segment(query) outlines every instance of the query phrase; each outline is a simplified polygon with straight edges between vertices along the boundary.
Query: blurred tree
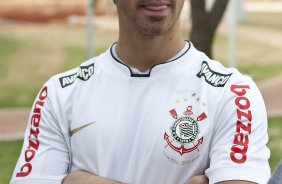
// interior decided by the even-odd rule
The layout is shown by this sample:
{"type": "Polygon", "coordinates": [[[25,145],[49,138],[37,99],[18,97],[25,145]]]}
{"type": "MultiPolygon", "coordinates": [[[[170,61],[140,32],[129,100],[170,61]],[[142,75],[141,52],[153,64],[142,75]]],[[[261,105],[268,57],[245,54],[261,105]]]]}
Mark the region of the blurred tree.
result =
{"type": "Polygon", "coordinates": [[[205,53],[210,57],[212,57],[212,46],[216,30],[224,14],[226,8],[228,4],[229,0],[214,0],[214,2],[210,10],[206,10],[206,0],[190,0],[191,8],[191,12],[192,26],[190,36],[190,40],[192,41],[196,48],[197,48],[205,53]]]}

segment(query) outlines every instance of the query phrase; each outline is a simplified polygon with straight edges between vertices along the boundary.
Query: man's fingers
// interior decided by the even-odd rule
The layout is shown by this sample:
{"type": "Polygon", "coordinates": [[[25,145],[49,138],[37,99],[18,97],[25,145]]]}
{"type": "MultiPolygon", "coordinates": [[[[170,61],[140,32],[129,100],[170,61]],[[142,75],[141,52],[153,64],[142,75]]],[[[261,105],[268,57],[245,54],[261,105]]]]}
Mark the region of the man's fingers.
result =
{"type": "Polygon", "coordinates": [[[199,175],[195,176],[188,180],[185,184],[208,184],[209,182],[208,178],[204,175],[199,175]]]}
{"type": "Polygon", "coordinates": [[[64,178],[63,182],[61,183],[64,184],[75,184],[86,183],[91,174],[83,171],[74,171],[72,172],[64,178]]]}

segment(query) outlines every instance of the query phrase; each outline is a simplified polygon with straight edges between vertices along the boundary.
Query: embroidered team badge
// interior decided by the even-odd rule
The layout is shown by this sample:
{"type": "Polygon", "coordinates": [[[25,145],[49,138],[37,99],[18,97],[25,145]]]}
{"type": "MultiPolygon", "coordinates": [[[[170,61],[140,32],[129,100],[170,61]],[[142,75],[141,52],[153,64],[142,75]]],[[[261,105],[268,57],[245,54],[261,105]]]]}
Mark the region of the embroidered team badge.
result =
{"type": "Polygon", "coordinates": [[[176,100],[173,108],[168,110],[170,121],[170,125],[164,133],[163,135],[163,139],[165,143],[163,153],[166,158],[173,164],[180,165],[184,166],[190,164],[200,157],[201,152],[201,148],[205,141],[204,136],[204,131],[201,131],[203,124],[208,117],[205,112],[206,106],[205,100],[200,98],[200,96],[196,93],[187,93],[180,98],[176,100]]]}
{"type": "Polygon", "coordinates": [[[171,132],[172,140],[170,140],[170,136],[166,131],[164,134],[164,139],[167,143],[168,146],[173,150],[179,153],[181,156],[187,153],[191,152],[195,150],[198,150],[199,146],[203,143],[203,137],[199,137],[198,135],[199,133],[199,129],[198,122],[203,120],[207,118],[207,116],[204,112],[202,113],[195,119],[192,117],[193,113],[193,108],[192,106],[188,106],[183,114],[183,116],[179,117],[178,114],[174,108],[170,111],[169,111],[171,115],[175,120],[172,126],[171,127],[171,132]]]}

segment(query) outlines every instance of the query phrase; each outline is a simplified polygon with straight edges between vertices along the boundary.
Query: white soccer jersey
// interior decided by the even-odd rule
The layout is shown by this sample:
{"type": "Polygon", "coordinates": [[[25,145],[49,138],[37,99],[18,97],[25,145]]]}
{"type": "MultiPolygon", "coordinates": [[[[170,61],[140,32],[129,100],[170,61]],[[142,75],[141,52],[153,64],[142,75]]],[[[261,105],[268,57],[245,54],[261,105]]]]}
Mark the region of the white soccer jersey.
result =
{"type": "Polygon", "coordinates": [[[148,74],[135,74],[113,54],[113,47],[101,55],[83,63],[80,67],[52,77],[41,90],[35,101],[26,132],[22,152],[15,169],[11,183],[16,184],[60,183],[70,170],[82,170],[124,183],[141,184],[182,184],[194,175],[207,174],[210,184],[226,180],[245,180],[260,183],[266,183],[270,175],[268,160],[270,153],[266,145],[268,140],[267,129],[267,120],[264,102],[256,86],[250,78],[241,74],[235,69],[224,68],[220,63],[209,59],[206,55],[196,50],[191,43],[187,42],[186,49],[172,59],[162,64],[156,65],[149,70],[148,74]]]}

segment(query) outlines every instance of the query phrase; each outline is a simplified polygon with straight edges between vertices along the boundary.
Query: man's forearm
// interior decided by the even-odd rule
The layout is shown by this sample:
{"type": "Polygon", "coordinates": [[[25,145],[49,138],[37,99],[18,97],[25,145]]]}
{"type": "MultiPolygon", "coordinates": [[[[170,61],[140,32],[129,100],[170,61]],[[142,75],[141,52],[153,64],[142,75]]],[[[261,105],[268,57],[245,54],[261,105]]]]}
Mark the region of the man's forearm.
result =
{"type": "MultiPolygon", "coordinates": [[[[119,182],[105,178],[83,171],[74,171],[72,172],[66,176],[62,183],[63,184],[103,184],[120,184],[120,182],[119,182]]],[[[200,176],[195,176],[193,177],[188,181],[184,184],[208,184],[208,178],[204,175],[198,175],[200,176]]]]}
{"type": "Polygon", "coordinates": [[[247,181],[239,180],[231,180],[229,181],[220,182],[217,184],[253,184],[255,183],[247,181]]]}
{"type": "Polygon", "coordinates": [[[74,171],[69,174],[69,175],[65,177],[62,183],[63,184],[98,184],[119,184],[119,182],[111,180],[107,178],[105,178],[92,174],[91,174],[87,172],[81,171],[74,171]]]}
{"type": "Polygon", "coordinates": [[[204,175],[199,175],[195,176],[191,178],[186,182],[184,183],[187,184],[208,184],[209,182],[208,178],[204,175]]]}

